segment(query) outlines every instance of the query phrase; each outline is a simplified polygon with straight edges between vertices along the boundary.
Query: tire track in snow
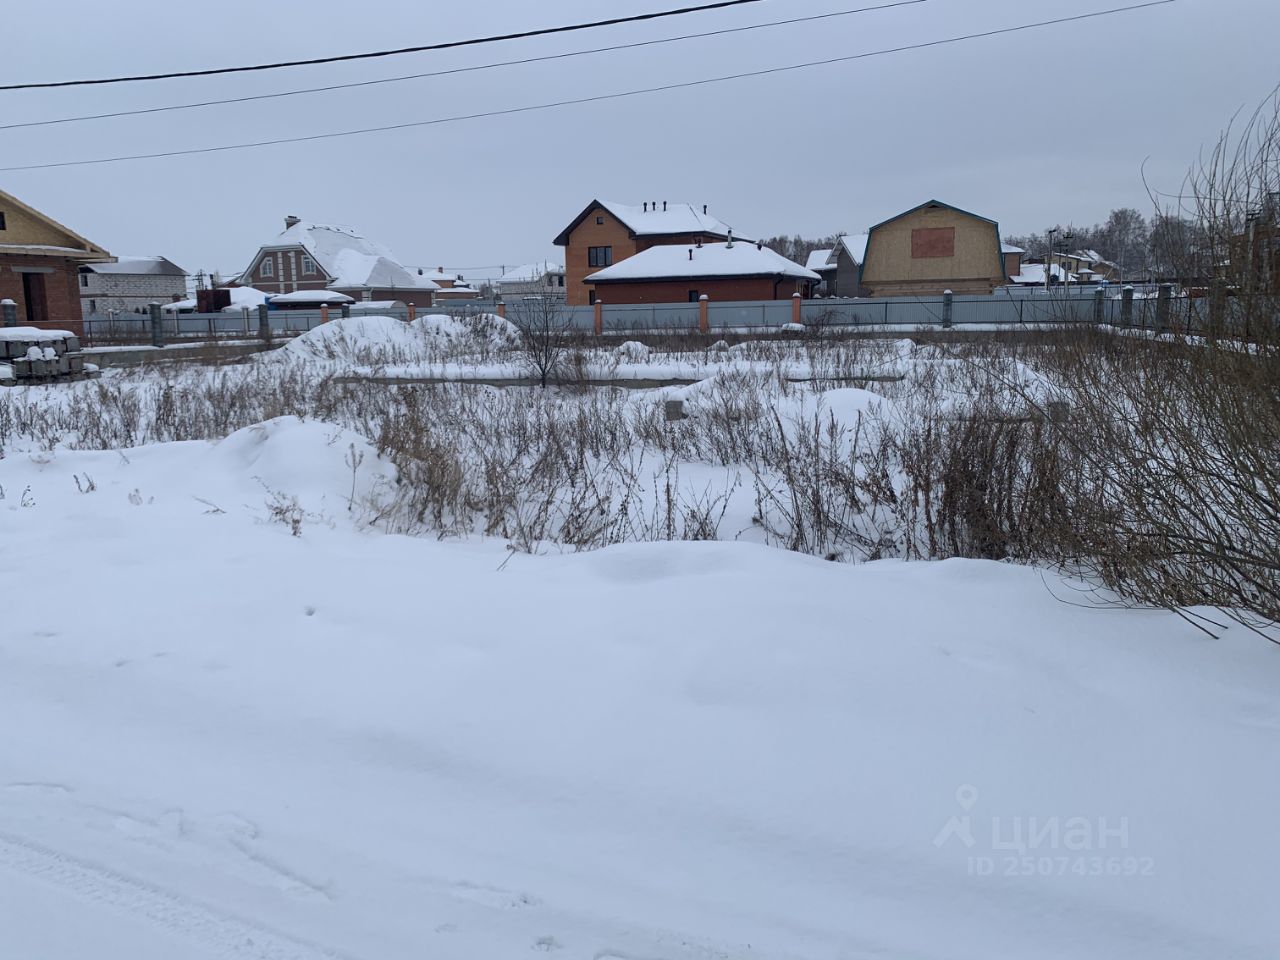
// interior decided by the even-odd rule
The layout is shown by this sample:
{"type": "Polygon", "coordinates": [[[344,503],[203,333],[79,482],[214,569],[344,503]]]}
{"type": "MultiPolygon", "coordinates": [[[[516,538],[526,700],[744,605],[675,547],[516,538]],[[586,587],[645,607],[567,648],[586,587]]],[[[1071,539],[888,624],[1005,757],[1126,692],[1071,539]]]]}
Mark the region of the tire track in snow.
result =
{"type": "Polygon", "coordinates": [[[39,880],[116,911],[143,918],[155,926],[207,948],[219,956],[260,960],[359,960],[352,955],[295,938],[259,924],[201,904],[99,865],[78,859],[33,842],[0,831],[0,868],[39,880]]]}

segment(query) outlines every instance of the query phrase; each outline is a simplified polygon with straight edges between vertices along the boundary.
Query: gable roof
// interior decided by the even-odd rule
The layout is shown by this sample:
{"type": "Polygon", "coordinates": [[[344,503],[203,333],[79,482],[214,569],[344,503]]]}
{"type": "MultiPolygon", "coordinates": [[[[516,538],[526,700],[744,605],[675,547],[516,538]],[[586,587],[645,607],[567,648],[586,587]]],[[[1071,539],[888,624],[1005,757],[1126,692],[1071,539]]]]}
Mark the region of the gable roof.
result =
{"type": "Polygon", "coordinates": [[[870,237],[869,233],[854,235],[844,235],[839,239],[840,247],[846,251],[852,260],[857,264],[861,265],[865,259],[868,243],[870,237]]]}
{"type": "Polygon", "coordinates": [[[587,277],[585,282],[600,283],[679,279],[705,279],[759,277],[791,277],[813,281],[822,280],[817,273],[789,260],[767,247],[761,247],[749,242],[735,242],[731,247],[727,242],[694,247],[683,245],[663,245],[652,247],[587,277]]]}
{"type": "Polygon", "coordinates": [[[76,247],[70,247],[59,245],[33,244],[4,244],[3,247],[20,248],[30,248],[32,252],[40,253],[89,254],[96,260],[109,260],[113,259],[110,253],[47,215],[26,204],[7,192],[0,190],[0,203],[23,212],[68,238],[76,247]]]}
{"type": "Polygon", "coordinates": [[[498,283],[528,283],[540,281],[548,274],[565,274],[565,267],[561,264],[548,261],[546,262],[525,264],[514,268],[506,272],[499,278],[498,283]]]}
{"type": "Polygon", "coordinates": [[[919,211],[929,208],[948,210],[997,226],[996,221],[940,201],[934,199],[918,205],[908,210],[887,219],[870,228],[868,234],[880,228],[904,218],[919,211]]]}
{"type": "Polygon", "coordinates": [[[569,236],[596,208],[603,208],[627,227],[632,236],[652,236],[698,234],[727,239],[732,229],[729,225],[691,204],[666,202],[634,205],[609,201],[593,200],[553,242],[559,246],[567,245],[569,236]]]}
{"type": "MultiPolygon", "coordinates": [[[[264,252],[297,247],[303,248],[330,279],[329,287],[353,289],[366,287],[388,289],[439,290],[439,286],[425,276],[420,276],[400,263],[388,248],[369,239],[353,228],[341,225],[329,225],[300,221],[286,229],[270,243],[260,249],[250,266],[250,271],[264,252]]],[[[247,282],[250,278],[246,275],[241,278],[247,282]]]]}
{"type": "Polygon", "coordinates": [[[148,257],[121,256],[110,262],[93,262],[82,265],[80,270],[100,274],[144,275],[187,276],[186,271],[163,256],[148,257]]]}

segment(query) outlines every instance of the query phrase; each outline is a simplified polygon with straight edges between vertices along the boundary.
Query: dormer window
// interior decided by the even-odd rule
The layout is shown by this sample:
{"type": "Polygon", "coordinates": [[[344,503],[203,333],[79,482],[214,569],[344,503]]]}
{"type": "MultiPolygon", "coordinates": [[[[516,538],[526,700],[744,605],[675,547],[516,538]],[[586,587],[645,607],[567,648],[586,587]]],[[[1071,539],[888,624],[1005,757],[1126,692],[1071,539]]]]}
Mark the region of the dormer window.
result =
{"type": "Polygon", "coordinates": [[[272,278],[275,274],[275,264],[273,258],[267,257],[262,262],[260,268],[260,275],[264,278],[272,278]]]}

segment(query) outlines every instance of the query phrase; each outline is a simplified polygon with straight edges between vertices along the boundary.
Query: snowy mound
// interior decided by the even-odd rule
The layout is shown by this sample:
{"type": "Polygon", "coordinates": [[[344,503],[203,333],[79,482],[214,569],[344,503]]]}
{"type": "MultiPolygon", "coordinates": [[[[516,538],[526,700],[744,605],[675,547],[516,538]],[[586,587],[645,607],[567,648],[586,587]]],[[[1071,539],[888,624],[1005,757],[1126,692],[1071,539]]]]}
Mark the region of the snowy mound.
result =
{"type": "Polygon", "coordinates": [[[332,424],[282,417],[237,431],[213,446],[206,458],[201,473],[226,478],[254,491],[260,501],[264,495],[295,499],[305,509],[313,513],[333,514],[374,501],[386,494],[396,481],[396,467],[382,459],[365,437],[332,424]]]}
{"type": "Polygon", "coordinates": [[[410,325],[416,330],[430,337],[472,342],[500,347],[516,345],[519,338],[518,329],[510,321],[492,314],[483,314],[461,318],[445,314],[434,314],[418,318],[410,325]]]}
{"type": "Polygon", "coordinates": [[[278,351],[261,356],[291,360],[372,362],[414,358],[422,353],[422,338],[409,324],[389,316],[355,316],[347,318],[340,318],[319,326],[289,341],[278,351]]]}

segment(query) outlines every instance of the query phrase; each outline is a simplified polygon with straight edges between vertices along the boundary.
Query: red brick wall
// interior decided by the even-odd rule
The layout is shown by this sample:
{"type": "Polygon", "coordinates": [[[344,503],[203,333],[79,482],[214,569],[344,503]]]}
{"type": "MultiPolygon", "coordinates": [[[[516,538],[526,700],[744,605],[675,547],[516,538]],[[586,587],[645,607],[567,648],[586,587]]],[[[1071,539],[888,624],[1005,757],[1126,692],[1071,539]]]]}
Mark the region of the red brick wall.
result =
{"type": "Polygon", "coordinates": [[[83,336],[83,317],[79,292],[78,262],[42,257],[27,257],[0,255],[0,299],[13,299],[18,305],[18,324],[28,324],[22,274],[12,271],[12,266],[29,266],[39,268],[52,268],[53,272],[43,274],[48,320],[38,325],[48,328],[66,329],[83,336]]]}
{"type": "Polygon", "coordinates": [[[777,280],[770,278],[748,278],[719,280],[653,281],[601,284],[597,289],[597,296],[606,304],[669,303],[688,302],[690,290],[697,290],[700,295],[706,295],[715,302],[772,300],[788,300],[796,293],[806,294],[806,281],[787,278],[777,280]]]}
{"type": "Polygon", "coordinates": [[[585,277],[601,268],[588,266],[589,247],[608,246],[613,247],[613,262],[617,263],[639,252],[636,240],[631,237],[629,229],[602,207],[597,207],[586,216],[582,222],[569,236],[565,251],[566,297],[568,305],[587,305],[590,301],[589,293],[592,287],[583,283],[585,277]],[[604,218],[604,224],[597,224],[597,217],[604,218]]]}
{"type": "MultiPolygon", "coordinates": [[[[613,260],[615,264],[651,247],[661,245],[694,245],[701,238],[696,234],[669,234],[653,236],[632,237],[629,228],[602,207],[595,207],[570,234],[565,252],[566,286],[567,304],[580,306],[589,304],[593,286],[583,282],[586,277],[602,268],[589,266],[589,247],[609,246],[613,248],[613,260]],[[603,219],[604,223],[597,223],[598,218],[603,219]]],[[[704,242],[713,242],[715,238],[703,235],[704,242]]]]}

